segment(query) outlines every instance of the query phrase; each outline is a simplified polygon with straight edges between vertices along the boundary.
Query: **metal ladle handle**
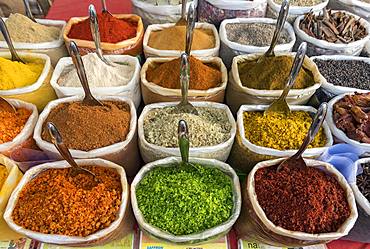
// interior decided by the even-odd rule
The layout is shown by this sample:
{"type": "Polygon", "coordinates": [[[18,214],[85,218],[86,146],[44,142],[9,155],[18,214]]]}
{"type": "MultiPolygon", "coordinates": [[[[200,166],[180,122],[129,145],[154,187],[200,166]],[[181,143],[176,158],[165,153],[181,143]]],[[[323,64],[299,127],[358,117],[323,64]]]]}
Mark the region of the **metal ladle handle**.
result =
{"type": "Polygon", "coordinates": [[[186,36],[186,41],[185,52],[190,56],[193,38],[193,32],[195,25],[195,19],[196,11],[193,4],[190,4],[187,16],[186,36]]]}
{"type": "Polygon", "coordinates": [[[74,160],[69,150],[65,144],[64,144],[61,136],[57,128],[52,122],[48,122],[47,125],[48,130],[51,137],[51,140],[54,145],[64,159],[65,160],[73,167],[76,168],[80,168],[74,160]]]}
{"type": "Polygon", "coordinates": [[[287,83],[280,98],[281,99],[285,99],[287,96],[290,90],[293,86],[301,68],[303,64],[306,53],[307,47],[307,43],[305,42],[303,42],[299,47],[294,59],[290,73],[288,78],[287,83]]]}
{"type": "Polygon", "coordinates": [[[301,146],[295,155],[292,156],[292,158],[296,159],[300,158],[308,146],[314,139],[322,125],[325,119],[327,111],[328,104],[325,102],[320,105],[320,106],[313,120],[306,137],[305,138],[301,146]]]}
{"type": "Polygon", "coordinates": [[[7,44],[10,51],[12,57],[11,60],[13,61],[17,61],[21,62],[25,64],[23,60],[19,57],[14,47],[8,31],[8,30],[4,21],[1,17],[0,19],[0,29],[5,40],[7,44]]]}
{"type": "Polygon", "coordinates": [[[90,4],[89,7],[89,11],[90,27],[92,36],[95,44],[96,50],[96,52],[99,58],[106,63],[103,54],[101,47],[101,40],[100,35],[98,22],[96,10],[93,4],[90,4]]]}
{"type": "Polygon", "coordinates": [[[102,11],[104,12],[108,12],[107,5],[106,4],[106,0],[101,0],[102,6],[102,11]]]}
{"type": "Polygon", "coordinates": [[[25,6],[25,10],[27,17],[33,21],[33,22],[37,23],[37,22],[34,17],[31,10],[30,5],[28,0],[23,0],[24,6],[25,6]]]}
{"type": "Polygon", "coordinates": [[[90,103],[98,105],[104,105],[94,98],[90,90],[84,66],[83,61],[79,52],[79,50],[75,42],[71,41],[70,45],[70,49],[72,60],[74,64],[79,78],[81,83],[84,90],[85,96],[83,100],[84,103],[90,103]]]}
{"type": "Polygon", "coordinates": [[[182,0],[181,16],[182,19],[185,19],[186,11],[187,0],[182,0]]]}
{"type": "Polygon", "coordinates": [[[189,58],[187,54],[186,53],[182,53],[181,55],[180,72],[180,76],[181,94],[182,98],[181,100],[181,104],[186,105],[184,104],[188,104],[188,95],[190,76],[190,67],[189,58]]]}
{"type": "Polygon", "coordinates": [[[280,36],[280,34],[283,28],[287,18],[289,9],[289,0],[283,0],[279,13],[277,20],[276,27],[274,31],[273,37],[269,48],[267,52],[266,53],[267,56],[273,54],[274,49],[277,43],[280,36]]]}
{"type": "Polygon", "coordinates": [[[189,150],[190,144],[189,146],[188,131],[188,127],[186,121],[182,120],[180,120],[178,126],[178,133],[179,147],[181,155],[182,161],[184,163],[188,163],[189,161],[189,150]]]}

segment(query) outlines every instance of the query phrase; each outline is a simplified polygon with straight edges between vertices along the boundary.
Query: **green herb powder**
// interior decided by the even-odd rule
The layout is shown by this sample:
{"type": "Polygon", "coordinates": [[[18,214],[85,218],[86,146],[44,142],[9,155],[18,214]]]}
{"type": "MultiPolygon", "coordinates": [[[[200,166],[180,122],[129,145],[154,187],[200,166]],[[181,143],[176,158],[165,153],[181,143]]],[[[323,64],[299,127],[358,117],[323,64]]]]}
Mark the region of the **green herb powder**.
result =
{"type": "Polygon", "coordinates": [[[185,166],[174,164],[169,167],[158,167],[154,169],[145,176],[138,185],[136,191],[136,196],[139,208],[148,223],[172,234],[177,235],[186,235],[200,232],[218,225],[228,220],[232,213],[233,205],[233,189],[231,179],[220,170],[215,168],[207,167],[198,164],[194,164],[185,166]]]}

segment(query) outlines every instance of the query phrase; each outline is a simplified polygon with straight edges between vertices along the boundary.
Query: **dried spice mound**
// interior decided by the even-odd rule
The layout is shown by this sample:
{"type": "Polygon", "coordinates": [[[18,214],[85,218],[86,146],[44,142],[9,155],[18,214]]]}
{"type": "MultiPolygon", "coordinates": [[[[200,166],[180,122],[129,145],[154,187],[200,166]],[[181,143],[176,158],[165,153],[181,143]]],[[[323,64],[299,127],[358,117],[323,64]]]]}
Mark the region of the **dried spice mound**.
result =
{"type": "Polygon", "coordinates": [[[196,107],[199,115],[197,115],[186,113],[176,113],[176,107],[166,107],[164,108],[157,108],[153,109],[145,116],[143,124],[144,134],[146,141],[159,146],[170,147],[178,147],[178,122],[183,119],[187,122],[189,130],[189,137],[190,147],[213,146],[225,142],[230,138],[232,126],[226,111],[222,109],[205,107],[196,107]]]}
{"type": "Polygon", "coordinates": [[[361,165],[363,172],[359,175],[357,175],[356,179],[356,183],[360,191],[366,199],[370,202],[370,163],[365,163],[361,165]]]}
{"type": "Polygon", "coordinates": [[[21,132],[29,118],[32,113],[32,111],[24,108],[18,108],[15,113],[11,112],[8,112],[4,110],[0,110],[0,144],[5,143],[11,141],[21,132]]]}
{"type": "Polygon", "coordinates": [[[270,221],[276,225],[292,231],[297,231],[315,234],[333,232],[337,231],[340,227],[350,215],[349,205],[346,199],[346,193],[334,177],[316,168],[311,167],[299,168],[292,165],[285,166],[277,173],[277,166],[267,167],[258,170],[255,175],[255,190],[259,204],[262,208],[270,221]]]}
{"type": "MultiPolygon", "coordinates": [[[[280,150],[286,150],[297,149],[300,147],[304,140],[312,122],[312,119],[308,112],[300,111],[292,111],[288,116],[284,116],[284,114],[278,113],[273,113],[266,115],[262,112],[244,112],[244,118],[243,120],[246,139],[255,145],[280,150]]],[[[321,127],[313,142],[307,147],[309,148],[324,147],[327,141],[325,133],[321,127]]]]}
{"type": "Polygon", "coordinates": [[[0,165],[0,191],[2,187],[6,180],[8,176],[8,171],[6,167],[7,166],[5,166],[1,164],[0,165]]]}
{"type": "MultiPolygon", "coordinates": [[[[117,43],[129,39],[136,37],[137,29],[137,23],[132,22],[128,20],[119,19],[113,16],[108,13],[98,13],[97,16],[98,21],[101,40],[102,42],[113,43],[117,43]]],[[[73,25],[72,26],[68,34],[68,38],[93,41],[90,26],[90,22],[89,18],[84,20],[73,25]]]]}
{"type": "MultiPolygon", "coordinates": [[[[293,62],[294,58],[290,56],[278,56],[274,57],[269,57],[257,63],[257,60],[252,61],[248,60],[242,62],[238,64],[238,69],[242,85],[252,89],[267,90],[280,90],[284,88],[286,84],[293,62]]],[[[293,86],[294,89],[303,89],[311,86],[315,84],[312,73],[303,67],[300,70],[293,86]]]]}
{"type": "Polygon", "coordinates": [[[168,167],[158,167],[149,172],[139,183],[136,190],[136,195],[138,206],[146,221],[152,225],[175,235],[185,235],[200,232],[218,225],[228,220],[232,213],[233,205],[233,189],[231,179],[218,169],[210,167],[206,167],[198,164],[184,165],[173,164],[168,167]]]}
{"type": "MultiPolygon", "coordinates": [[[[190,55],[189,61],[190,65],[190,76],[189,89],[200,90],[207,90],[211,88],[214,88],[220,85],[222,81],[222,74],[220,70],[213,67],[205,64],[201,61],[190,55]]],[[[168,62],[163,63],[156,67],[149,67],[146,73],[147,80],[165,88],[178,89],[181,87],[180,80],[180,70],[181,58],[177,58],[168,62]]]]}
{"type": "Polygon", "coordinates": [[[361,142],[366,143],[370,143],[370,93],[356,93],[353,95],[347,95],[333,105],[333,119],[337,128],[341,130],[351,139],[361,142]]]}
{"type": "Polygon", "coordinates": [[[46,126],[47,122],[53,122],[57,127],[62,136],[67,147],[78,150],[87,151],[111,145],[125,140],[130,128],[130,109],[129,105],[123,102],[113,101],[103,101],[104,106],[91,106],[85,105],[81,102],[62,103],[52,109],[43,126],[42,133],[42,139],[51,142],[51,138],[46,126]]]}
{"type": "Polygon", "coordinates": [[[342,11],[334,12],[324,9],[321,14],[316,14],[312,12],[307,13],[301,21],[299,27],[308,35],[317,39],[324,40],[328,42],[339,44],[347,44],[365,38],[368,34],[365,27],[361,24],[359,19],[342,11]]]}
{"type": "Polygon", "coordinates": [[[74,177],[69,177],[70,168],[64,169],[49,169],[40,173],[23,187],[20,193],[18,200],[12,214],[12,218],[16,224],[30,230],[47,234],[55,234],[73,236],[87,236],[107,227],[116,219],[121,205],[122,188],[119,174],[113,169],[95,166],[83,166],[95,173],[100,182],[92,188],[86,188],[92,181],[91,176],[80,174],[74,177]]]}

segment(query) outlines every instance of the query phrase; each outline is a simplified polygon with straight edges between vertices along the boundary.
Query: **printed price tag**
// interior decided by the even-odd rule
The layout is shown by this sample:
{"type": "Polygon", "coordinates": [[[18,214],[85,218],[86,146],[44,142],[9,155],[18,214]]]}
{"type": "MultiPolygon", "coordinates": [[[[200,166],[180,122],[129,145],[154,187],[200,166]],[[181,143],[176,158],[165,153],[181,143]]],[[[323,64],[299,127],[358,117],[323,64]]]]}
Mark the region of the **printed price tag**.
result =
{"type": "Polygon", "coordinates": [[[238,245],[239,249],[327,249],[326,245],[319,245],[303,247],[294,247],[296,248],[290,247],[278,247],[262,244],[255,242],[242,240],[238,240],[238,245]]]}
{"type": "Polygon", "coordinates": [[[141,232],[140,231],[140,236],[139,249],[228,249],[228,246],[227,237],[225,236],[217,240],[212,241],[209,243],[198,245],[178,245],[165,242],[156,239],[148,236],[141,232]]]}

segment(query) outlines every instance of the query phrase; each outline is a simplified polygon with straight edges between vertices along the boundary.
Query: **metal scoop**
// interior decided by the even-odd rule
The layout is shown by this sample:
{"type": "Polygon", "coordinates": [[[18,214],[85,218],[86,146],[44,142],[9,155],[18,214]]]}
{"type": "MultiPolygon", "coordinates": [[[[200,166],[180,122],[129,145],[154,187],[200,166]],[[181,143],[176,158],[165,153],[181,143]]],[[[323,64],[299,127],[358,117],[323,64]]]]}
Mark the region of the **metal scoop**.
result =
{"type": "Polygon", "coordinates": [[[195,18],[196,12],[193,4],[190,4],[187,17],[186,36],[185,52],[186,52],[189,57],[191,53],[191,49],[193,38],[193,32],[195,25],[195,18]]]}
{"type": "Polygon", "coordinates": [[[281,170],[282,167],[291,165],[302,168],[307,166],[302,157],[302,155],[308,146],[314,139],[323,123],[324,122],[327,111],[327,107],[328,107],[327,103],[322,103],[319,108],[313,120],[306,137],[301,146],[297,152],[297,153],[285,160],[278,166],[277,171],[281,170]]]}
{"type": "Polygon", "coordinates": [[[112,14],[108,11],[107,7],[106,2],[105,0],[101,0],[102,6],[102,13],[107,13],[111,15],[112,17],[112,14]]]}
{"type": "Polygon", "coordinates": [[[266,115],[273,112],[278,112],[287,115],[290,113],[290,109],[286,100],[286,98],[290,90],[293,86],[295,82],[295,80],[301,68],[305,57],[307,46],[307,45],[304,41],[299,47],[294,59],[287,83],[281,95],[278,99],[274,100],[272,104],[265,110],[264,114],[266,115]]]}
{"type": "Polygon", "coordinates": [[[182,0],[182,4],[181,2],[182,7],[181,11],[181,15],[180,19],[176,22],[175,26],[183,26],[187,25],[187,22],[185,16],[186,10],[187,0],[182,0]]]}
{"type": "Polygon", "coordinates": [[[283,0],[279,13],[276,23],[276,26],[271,43],[269,49],[258,59],[257,63],[259,63],[267,57],[275,56],[274,55],[274,49],[277,43],[280,36],[281,31],[282,31],[288,15],[289,7],[289,0],[283,0]]]}
{"type": "Polygon", "coordinates": [[[188,92],[190,76],[190,68],[188,55],[186,53],[182,53],[181,57],[180,74],[181,92],[182,98],[179,104],[177,105],[176,106],[175,111],[179,113],[188,113],[196,115],[198,115],[198,111],[196,109],[188,100],[188,92]]]}
{"type": "Polygon", "coordinates": [[[27,17],[33,21],[33,22],[37,23],[37,22],[32,13],[29,2],[28,0],[23,0],[24,6],[25,6],[25,10],[27,17]]]}
{"type": "Polygon", "coordinates": [[[2,110],[6,112],[15,113],[16,113],[16,108],[4,98],[0,97],[0,110],[2,110]]]}
{"type": "Polygon", "coordinates": [[[180,120],[178,124],[178,135],[179,147],[181,155],[182,160],[182,164],[188,164],[189,162],[189,148],[190,148],[188,136],[188,127],[186,121],[182,120],[180,120]]]}
{"type": "Polygon", "coordinates": [[[85,71],[83,62],[76,44],[73,40],[70,44],[70,46],[71,56],[77,72],[79,78],[81,83],[84,90],[85,96],[82,102],[84,104],[92,106],[105,106],[93,96],[90,90],[85,71]]]}
{"type": "Polygon", "coordinates": [[[72,168],[71,169],[70,174],[73,178],[79,174],[85,174],[93,177],[95,181],[99,181],[98,180],[95,174],[89,170],[81,167],[75,162],[69,150],[65,144],[64,144],[61,136],[57,128],[52,122],[48,122],[47,125],[48,130],[51,137],[52,142],[60,154],[63,158],[65,160],[69,163],[72,168]]]}
{"type": "Polygon", "coordinates": [[[16,61],[20,62],[24,64],[26,64],[18,55],[14,47],[8,31],[5,23],[1,17],[0,20],[0,29],[5,40],[7,44],[10,51],[12,57],[11,58],[12,61],[16,61]]]}
{"type": "Polygon", "coordinates": [[[90,6],[89,4],[89,9],[90,27],[92,35],[96,48],[96,53],[101,60],[106,64],[110,66],[115,66],[114,63],[111,62],[104,57],[103,54],[101,47],[101,42],[99,28],[97,16],[95,8],[93,4],[91,4],[90,6]]]}

